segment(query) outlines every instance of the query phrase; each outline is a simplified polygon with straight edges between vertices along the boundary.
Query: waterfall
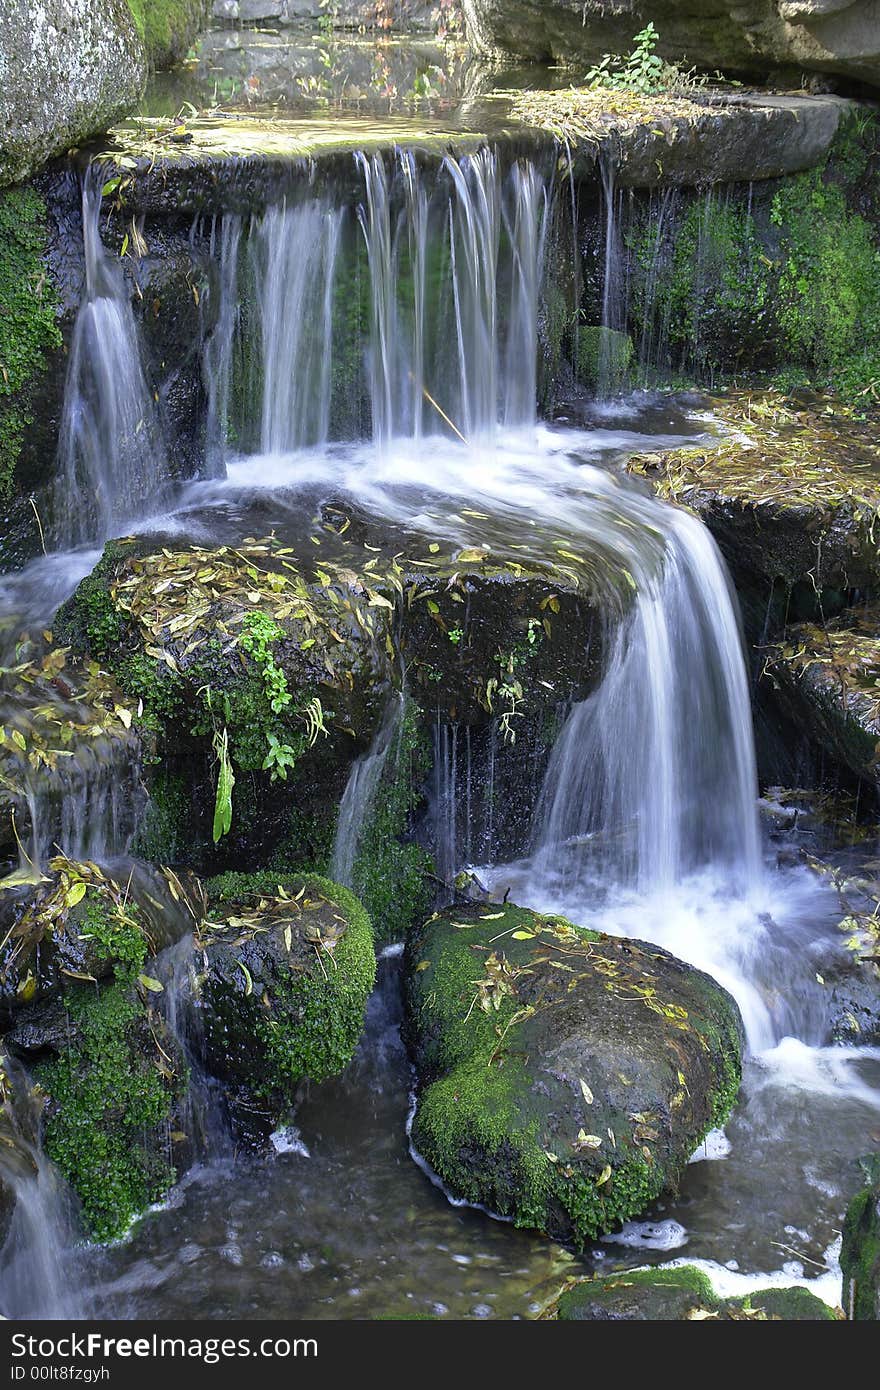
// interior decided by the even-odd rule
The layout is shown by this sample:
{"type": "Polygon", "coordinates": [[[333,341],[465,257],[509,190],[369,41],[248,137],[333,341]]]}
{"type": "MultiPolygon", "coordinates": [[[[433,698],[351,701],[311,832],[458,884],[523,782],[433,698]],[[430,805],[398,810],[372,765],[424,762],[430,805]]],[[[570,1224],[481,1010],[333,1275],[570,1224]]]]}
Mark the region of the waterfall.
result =
{"type": "Polygon", "coordinates": [[[155,501],[168,472],[157,411],[142,363],[138,332],[121,265],[106,253],[100,236],[101,170],[85,178],[82,203],[86,279],[85,294],[74,325],[59,439],[59,452],[53,535],[60,548],[100,542],[125,525],[155,501]]]}
{"type": "Polygon", "coordinates": [[[505,219],[512,256],[512,283],[510,295],[510,320],[504,365],[504,421],[507,426],[519,426],[535,422],[537,390],[537,361],[536,344],[539,296],[543,271],[548,199],[547,189],[533,164],[520,162],[515,165],[510,176],[514,191],[512,212],[505,211],[505,219]]]}
{"type": "Polygon", "coordinates": [[[256,250],[260,265],[258,277],[262,349],[262,407],[260,449],[262,453],[288,452],[324,442],[329,434],[334,278],[343,212],[321,199],[313,199],[288,207],[286,203],[267,210],[256,234],[256,250]]]}
{"type": "Polygon", "coordinates": [[[204,376],[207,394],[206,445],[207,470],[210,477],[220,477],[224,475],[229,433],[229,400],[233,346],[240,313],[238,264],[242,225],[241,218],[235,214],[226,214],[220,219],[219,238],[217,234],[217,218],[212,226],[211,252],[219,258],[219,309],[216,325],[204,348],[204,376]]]}
{"type": "Polygon", "coordinates": [[[86,1316],[77,1289],[66,1270],[73,1229],[68,1194],[39,1144],[39,1105],[22,1067],[4,1055],[0,1059],[0,1188],[14,1203],[7,1233],[0,1252],[0,1316],[7,1319],[69,1319],[86,1316]]]}
{"type": "Polygon", "coordinates": [[[646,565],[636,549],[633,579],[636,589],[632,610],[614,635],[607,669],[597,692],[574,708],[552,753],[541,796],[536,840],[540,859],[558,878],[586,875],[597,883],[650,889],[671,887],[688,874],[710,865],[727,866],[747,889],[760,878],[760,850],[755,801],[757,786],[748,685],[734,600],[717,548],[702,523],[681,510],[668,511],[663,563],[646,565]]]}
{"type": "Polygon", "coordinates": [[[232,1156],[233,1148],[223,1084],[208,1073],[205,1066],[204,1023],[198,997],[200,960],[195,951],[193,934],[187,931],[180,939],[164,949],[156,959],[154,967],[165,987],[162,997],[162,1009],[168,1029],[183,1054],[186,1063],[188,1082],[176,1117],[181,1130],[185,1134],[192,1160],[197,1162],[214,1161],[232,1156]]]}
{"type": "Polygon", "coordinates": [[[397,695],[389,703],[381,725],[368,752],[354,763],[340,804],[330,870],[331,878],[348,887],[354,887],[354,874],[363,828],[368,818],[389,757],[397,743],[404,711],[403,696],[397,695]]]}

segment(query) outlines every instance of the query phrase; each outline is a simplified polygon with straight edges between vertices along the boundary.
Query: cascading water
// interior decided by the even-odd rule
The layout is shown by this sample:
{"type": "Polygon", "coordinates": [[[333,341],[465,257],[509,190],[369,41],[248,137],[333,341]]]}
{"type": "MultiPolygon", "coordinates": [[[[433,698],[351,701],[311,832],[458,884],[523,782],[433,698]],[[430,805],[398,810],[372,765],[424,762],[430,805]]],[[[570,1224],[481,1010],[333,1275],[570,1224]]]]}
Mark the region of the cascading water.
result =
{"type": "Polygon", "coordinates": [[[333,281],[343,212],[318,199],[268,209],[260,224],[254,249],[260,260],[257,276],[262,342],[263,392],[260,442],[262,453],[286,452],[325,442],[328,434],[331,376],[333,281]]]}
{"type": "Polygon", "coordinates": [[[330,872],[334,880],[350,888],[354,887],[354,873],[362,833],[370,812],[388,760],[397,742],[403,716],[403,698],[395,695],[389,702],[382,722],[369,751],[356,761],[352,768],[339,808],[330,872]]]}
{"type": "Polygon", "coordinates": [[[38,1144],[39,1108],[23,1068],[4,1055],[0,1061],[0,1185],[6,1199],[14,1203],[0,1254],[0,1316],[7,1318],[69,1319],[86,1316],[84,1302],[69,1276],[70,1246],[74,1225],[68,1196],[38,1144]]]}
{"type": "Polygon", "coordinates": [[[158,502],[168,469],[156,407],[143,370],[137,328],[120,263],[106,254],[100,235],[102,180],[89,174],[83,185],[82,208],[85,261],[85,294],[74,326],[59,442],[58,476],[53,534],[60,549],[101,541],[142,513],[145,505],[158,502]]]}
{"type": "Polygon", "coordinates": [[[240,309],[238,295],[239,255],[241,242],[242,220],[239,215],[229,214],[212,222],[210,250],[219,262],[219,302],[217,323],[204,348],[204,374],[207,393],[206,446],[207,475],[213,477],[222,477],[225,469],[229,431],[229,398],[231,379],[233,345],[240,309]]]}
{"type": "Polygon", "coordinates": [[[608,669],[597,692],[573,710],[555,746],[545,781],[536,827],[537,859],[569,885],[587,876],[606,890],[634,885],[643,890],[666,889],[708,864],[728,869],[745,894],[756,887],[761,873],[756,803],[757,785],[748,688],[734,603],[718,552],[703,525],[684,512],[666,515],[665,553],[658,555],[658,533],[642,532],[646,543],[640,548],[637,535],[630,546],[634,595],[631,616],[617,628],[608,669]]]}

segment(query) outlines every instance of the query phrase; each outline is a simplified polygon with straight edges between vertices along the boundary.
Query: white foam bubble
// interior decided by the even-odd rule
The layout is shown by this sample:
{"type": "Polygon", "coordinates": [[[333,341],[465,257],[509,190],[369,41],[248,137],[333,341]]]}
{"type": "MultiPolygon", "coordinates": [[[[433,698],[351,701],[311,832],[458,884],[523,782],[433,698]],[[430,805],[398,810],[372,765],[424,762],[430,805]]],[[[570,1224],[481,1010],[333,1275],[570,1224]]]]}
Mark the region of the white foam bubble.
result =
{"type": "Polygon", "coordinates": [[[688,1242],[688,1232],[679,1222],[669,1219],[658,1222],[626,1222],[619,1232],[602,1237],[603,1241],[622,1245],[631,1248],[651,1249],[664,1251],[679,1248],[688,1242]]]}

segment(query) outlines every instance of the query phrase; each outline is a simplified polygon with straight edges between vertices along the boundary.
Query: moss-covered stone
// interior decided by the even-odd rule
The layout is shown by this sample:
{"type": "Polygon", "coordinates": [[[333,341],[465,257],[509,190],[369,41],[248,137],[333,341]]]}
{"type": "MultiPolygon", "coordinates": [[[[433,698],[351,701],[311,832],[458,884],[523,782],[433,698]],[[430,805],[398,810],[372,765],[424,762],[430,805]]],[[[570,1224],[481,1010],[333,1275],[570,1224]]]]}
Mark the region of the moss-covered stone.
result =
{"type": "Polygon", "coordinates": [[[841,1315],[804,1287],[760,1289],[743,1297],[720,1298],[715,1292],[708,1276],[696,1266],[679,1265],[675,1267],[626,1271],[606,1277],[579,1281],[565,1291],[558,1301],[556,1312],[560,1321],[598,1320],[837,1320],[841,1315]]]}
{"type": "Polygon", "coordinates": [[[857,777],[880,789],[878,754],[880,743],[880,611],[876,604],[846,611],[841,617],[821,625],[803,624],[792,626],[765,654],[764,677],[788,718],[835,761],[857,777]]]}
{"type": "MultiPolygon", "coordinates": [[[[873,1185],[865,1188],[850,1203],[845,1217],[841,1262],[843,1273],[843,1305],[848,1317],[854,1320],[880,1320],[880,1181],[875,1180],[873,1185]]],[[[875,1156],[873,1164],[876,1169],[878,1161],[875,1156]]]]}
{"type": "Polygon", "coordinates": [[[170,68],[184,59],[200,27],[207,18],[208,0],[127,0],[136,29],[145,46],[150,67],[160,71],[170,68]]]}
{"type": "Polygon", "coordinates": [[[200,992],[207,1062],[216,1073],[265,1101],[290,1099],[301,1081],[320,1082],[341,1072],[350,1061],[363,1028],[365,1006],[375,978],[375,956],[370,921],[360,902],[346,888],[314,875],[292,876],[266,872],[252,875],[231,872],[208,882],[209,918],[202,927],[196,945],[206,964],[200,992]]]}
{"type": "Polygon", "coordinates": [[[32,425],[49,356],[61,347],[62,340],[57,321],[58,296],[45,259],[48,241],[46,204],[32,187],[22,186],[0,191],[0,405],[0,508],[12,495],[18,458],[28,429],[32,425]]]}
{"type": "Polygon", "coordinates": [[[656,948],[579,929],[559,918],[511,906],[486,904],[433,916],[408,944],[408,1031],[422,1087],[412,1133],[415,1145],[457,1196],[485,1204],[516,1222],[580,1244],[640,1212],[672,1185],[704,1133],[724,1120],[736,1098],[740,1076],[741,1025],[735,1004],[715,982],[656,948]]]}
{"type": "Polygon", "coordinates": [[[52,903],[59,914],[52,924],[89,941],[93,952],[108,965],[113,978],[89,983],[86,972],[65,976],[62,1001],[67,1027],[54,1059],[39,1063],[34,1075],[47,1096],[44,1147],[78,1195],[88,1232],[98,1241],[122,1236],[134,1216],[165,1194],[177,1177],[171,1155],[171,1119],[175,1101],[186,1085],[185,1068],[151,1001],[156,984],[143,972],[151,946],[137,906],[126,899],[125,886],[116,885],[91,867],[67,865],[52,903]]]}

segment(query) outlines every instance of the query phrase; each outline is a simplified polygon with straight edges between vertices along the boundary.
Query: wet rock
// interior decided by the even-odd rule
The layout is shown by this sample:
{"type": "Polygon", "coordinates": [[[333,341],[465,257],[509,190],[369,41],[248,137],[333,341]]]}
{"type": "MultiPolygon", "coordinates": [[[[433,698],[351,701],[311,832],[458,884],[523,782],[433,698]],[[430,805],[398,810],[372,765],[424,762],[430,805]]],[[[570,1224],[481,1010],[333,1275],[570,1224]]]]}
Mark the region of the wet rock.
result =
{"type": "Polygon", "coordinates": [[[408,944],[408,1033],[421,1090],[412,1132],[414,1145],[456,1195],[579,1246],[642,1211],[664,1190],[672,1187],[701,1138],[730,1112],[740,1083],[741,1024],[735,1003],[713,980],[653,946],[583,931],[559,918],[505,905],[463,906],[430,919],[408,944]]]}
{"type": "Polygon", "coordinates": [[[748,8],[725,0],[705,0],[697,6],[687,0],[629,0],[623,5],[606,0],[590,0],[586,5],[563,0],[464,0],[469,41],[482,52],[513,54],[534,60],[589,65],[604,53],[627,54],[633,49],[633,37],[651,20],[658,31],[658,52],[669,60],[713,70],[754,73],[762,77],[779,68],[841,75],[857,81],[877,84],[880,36],[874,0],[758,0],[748,8]]]}
{"type": "Polygon", "coordinates": [[[880,746],[880,706],[877,683],[880,672],[880,614],[874,606],[850,610],[821,627],[805,623],[787,630],[782,640],[769,649],[765,666],[765,679],[774,686],[775,698],[784,715],[833,760],[876,789],[880,784],[877,753],[880,746]]]}
{"type": "Polygon", "coordinates": [[[626,1271],[607,1277],[580,1281],[562,1295],[557,1304],[557,1315],[560,1321],[647,1320],[669,1321],[686,1320],[836,1320],[840,1315],[810,1291],[801,1287],[760,1289],[743,1297],[719,1298],[708,1277],[695,1266],[681,1265],[677,1267],[626,1271]]]}
{"type": "Polygon", "coordinates": [[[851,1201],[845,1217],[841,1262],[843,1273],[843,1307],[849,1319],[856,1320],[880,1320],[880,1159],[875,1155],[866,1163],[873,1181],[851,1201]]]}
{"type": "Polygon", "coordinates": [[[5,6],[0,64],[0,185],[24,179],[46,161],[102,131],[137,103],[143,93],[146,77],[146,56],[128,5],[122,0],[43,0],[39,6],[5,6]]]}
{"type": "MultiPolygon", "coordinates": [[[[147,550],[154,542],[115,543],[55,621],[56,639],[92,656],[113,673],[130,706],[141,707],[140,728],[154,740],[156,761],[144,761],[153,805],[138,841],[138,852],[162,862],[188,862],[201,870],[274,857],[281,865],[327,863],[335,815],[355,760],[368,752],[404,676],[424,736],[433,739],[438,722],[462,742],[461,774],[471,769],[474,814],[501,826],[509,809],[512,844],[527,838],[528,817],[565,702],[584,696],[595,684],[607,627],[598,623],[594,560],[548,543],[546,560],[537,537],[527,557],[512,548],[450,546],[365,523],[351,509],[328,503],[304,536],[298,531],[287,546],[277,538],[232,547],[147,550]],[[231,824],[214,835],[221,745],[233,771],[231,824]],[[489,804],[493,781],[480,770],[493,765],[495,804],[489,804]]],[[[422,748],[409,762],[409,776],[423,779],[428,765],[422,748]]],[[[621,592],[608,601],[624,611],[632,592],[618,575],[621,592]]],[[[420,793],[410,796],[405,830],[410,830],[420,793]]],[[[253,503],[253,535],[266,523],[253,503]]]]}
{"type": "Polygon", "coordinates": [[[692,507],[712,531],[741,589],[760,585],[765,595],[777,580],[789,590],[797,584],[815,584],[821,591],[846,590],[875,583],[880,574],[874,530],[880,505],[876,466],[879,438],[877,421],[866,422],[821,401],[798,400],[775,393],[749,392],[707,397],[707,405],[727,432],[706,445],[673,453],[636,456],[626,464],[630,472],[646,477],[660,497],[692,507]]]}
{"type": "Polygon", "coordinates": [[[366,1003],[376,975],[371,924],[358,900],[347,889],[315,876],[292,877],[267,873],[252,875],[230,873],[207,883],[209,917],[198,932],[195,945],[201,978],[199,996],[207,1064],[219,1077],[261,1102],[290,1100],[302,1081],[320,1082],[341,1072],[351,1059],[363,1028],[366,1003]]]}

